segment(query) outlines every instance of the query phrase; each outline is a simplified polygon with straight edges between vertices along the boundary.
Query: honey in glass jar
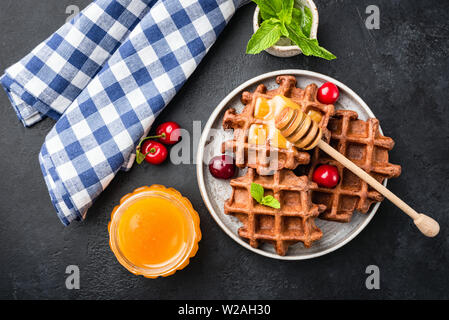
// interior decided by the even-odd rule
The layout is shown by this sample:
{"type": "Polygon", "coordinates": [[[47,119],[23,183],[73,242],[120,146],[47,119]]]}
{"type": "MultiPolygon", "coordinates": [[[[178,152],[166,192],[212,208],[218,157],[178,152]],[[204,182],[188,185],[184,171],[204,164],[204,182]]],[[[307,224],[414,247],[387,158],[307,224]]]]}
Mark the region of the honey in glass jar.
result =
{"type": "Polygon", "coordinates": [[[189,259],[195,255],[198,249],[198,243],[201,238],[201,232],[199,226],[199,217],[188,199],[184,197],[176,190],[159,185],[136,189],[133,193],[125,195],[121,200],[119,205],[114,208],[109,225],[110,246],[118,260],[124,267],[134,274],[152,278],[163,276],[169,276],[188,265],[189,259]]]}

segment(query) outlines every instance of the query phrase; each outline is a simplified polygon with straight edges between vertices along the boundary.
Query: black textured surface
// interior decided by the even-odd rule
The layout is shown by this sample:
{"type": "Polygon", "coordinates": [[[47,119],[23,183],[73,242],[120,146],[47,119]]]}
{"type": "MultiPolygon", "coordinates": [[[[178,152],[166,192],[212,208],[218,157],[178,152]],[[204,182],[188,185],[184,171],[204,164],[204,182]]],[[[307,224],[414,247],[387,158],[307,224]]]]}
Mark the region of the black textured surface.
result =
{"type": "MultiPolygon", "coordinates": [[[[259,256],[241,247],[227,236],[212,219],[202,201],[197,185],[194,165],[138,166],[126,174],[120,173],[90,210],[86,221],[64,228],[57,218],[49,199],[39,166],[37,156],[45,136],[55,122],[48,119],[27,130],[19,123],[4,93],[0,94],[0,134],[2,161],[0,169],[0,298],[89,298],[96,299],[117,298],[144,299],[267,298],[449,298],[449,280],[447,273],[449,258],[448,222],[449,134],[448,106],[449,96],[449,2],[438,0],[344,0],[316,0],[320,15],[319,39],[322,44],[337,55],[338,59],[332,62],[301,56],[285,59],[273,57],[265,53],[255,56],[244,55],[245,47],[252,31],[253,4],[240,9],[194,74],[156,122],[174,120],[191,131],[193,119],[205,122],[216,105],[235,87],[254,76],[273,70],[292,68],[312,70],[330,75],[348,85],[366,101],[378,118],[385,133],[395,139],[396,147],[391,153],[391,161],[402,165],[403,171],[401,178],[389,181],[390,189],[415,207],[439,219],[442,229],[437,239],[427,239],[417,231],[410,220],[390,203],[384,202],[373,220],[357,238],[336,252],[310,261],[282,262],[259,256]],[[138,187],[156,183],[175,187],[191,200],[201,216],[201,225],[204,236],[198,253],[188,268],[168,278],[150,280],[133,276],[120,266],[108,247],[107,225],[112,208],[123,195],[138,187]],[[365,9],[370,4],[378,5],[381,13],[381,30],[367,30],[364,25],[365,9]],[[81,290],[65,289],[65,267],[71,264],[79,265],[81,272],[81,290]],[[371,264],[379,265],[381,275],[381,289],[368,291],[365,287],[365,268],[371,264]]],[[[2,0],[0,11],[0,69],[4,69],[21,58],[60,26],[66,19],[66,7],[72,3],[84,7],[88,0],[2,0]]]]}

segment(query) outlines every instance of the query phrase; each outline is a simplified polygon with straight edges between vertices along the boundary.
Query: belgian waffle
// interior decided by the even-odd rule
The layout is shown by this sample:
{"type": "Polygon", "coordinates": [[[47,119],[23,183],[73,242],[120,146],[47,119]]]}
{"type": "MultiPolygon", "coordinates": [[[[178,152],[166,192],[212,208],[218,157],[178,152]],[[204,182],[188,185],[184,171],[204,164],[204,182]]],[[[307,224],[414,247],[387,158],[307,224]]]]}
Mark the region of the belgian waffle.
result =
{"type": "Polygon", "coordinates": [[[291,171],[286,169],[274,172],[274,175],[264,176],[257,174],[256,170],[249,168],[246,174],[231,181],[232,193],[230,198],[225,202],[224,209],[225,214],[232,215],[238,218],[244,224],[238,231],[239,236],[248,240],[251,246],[257,248],[263,242],[273,243],[278,255],[286,255],[289,245],[302,241],[305,247],[310,247],[313,241],[319,240],[322,236],[322,232],[315,224],[314,219],[325,209],[324,205],[313,204],[311,200],[311,190],[318,186],[305,176],[298,177],[291,171]],[[265,195],[271,195],[281,203],[280,210],[259,204],[252,198],[250,190],[253,182],[262,185],[265,190],[265,195]]]}
{"type": "Polygon", "coordinates": [[[223,126],[226,129],[234,129],[234,135],[233,140],[224,142],[222,148],[223,152],[230,151],[235,153],[236,161],[236,165],[241,168],[249,167],[256,169],[259,174],[272,174],[274,171],[282,169],[294,169],[299,165],[309,164],[310,156],[307,152],[300,151],[292,146],[285,148],[280,148],[274,147],[272,141],[268,139],[265,144],[253,144],[248,141],[249,132],[252,125],[272,126],[275,130],[274,121],[267,121],[254,116],[256,105],[259,97],[269,100],[278,95],[287,97],[300,106],[303,112],[308,113],[313,111],[320,114],[319,126],[323,129],[323,136],[329,136],[327,126],[330,118],[334,112],[334,106],[320,103],[317,98],[317,84],[310,84],[304,89],[296,88],[296,78],[293,76],[283,75],[277,77],[276,81],[280,86],[273,90],[268,90],[264,84],[260,84],[253,93],[249,92],[243,92],[241,100],[245,107],[239,115],[234,108],[228,109],[224,115],[223,126]]]}
{"type": "MultiPolygon", "coordinates": [[[[394,147],[394,140],[379,133],[379,120],[372,118],[365,121],[359,120],[356,112],[348,110],[337,110],[329,122],[328,127],[332,136],[322,138],[329,144],[372,176],[381,183],[387,178],[398,177],[402,171],[400,166],[389,163],[388,151],[394,147]]],[[[339,184],[334,188],[315,187],[312,194],[312,199],[314,203],[324,204],[327,208],[319,217],[323,219],[341,222],[350,222],[354,209],[366,214],[372,203],[383,201],[383,196],[335,160],[316,147],[313,151],[312,158],[308,173],[310,180],[316,167],[323,164],[328,164],[338,167],[340,178],[339,184]]]]}

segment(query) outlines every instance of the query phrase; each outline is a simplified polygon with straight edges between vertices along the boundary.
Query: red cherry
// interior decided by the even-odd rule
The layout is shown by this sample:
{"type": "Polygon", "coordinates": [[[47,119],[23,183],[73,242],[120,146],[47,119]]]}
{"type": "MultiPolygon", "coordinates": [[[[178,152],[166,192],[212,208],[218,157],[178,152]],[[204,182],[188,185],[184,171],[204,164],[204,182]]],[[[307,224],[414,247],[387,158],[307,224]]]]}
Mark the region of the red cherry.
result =
{"type": "Polygon", "coordinates": [[[338,87],[334,84],[330,82],[326,82],[319,88],[317,97],[320,102],[326,104],[333,104],[338,100],[339,96],[339,91],[338,87]]]}
{"type": "Polygon", "coordinates": [[[156,136],[162,136],[157,139],[164,144],[171,145],[176,143],[180,140],[181,134],[180,126],[175,122],[169,121],[171,122],[167,122],[163,123],[157,127],[156,132],[156,136]]]}
{"type": "Polygon", "coordinates": [[[150,140],[146,140],[143,144],[141,148],[141,153],[145,155],[145,160],[149,163],[157,165],[160,164],[166,160],[168,153],[166,147],[162,144],[156,141],[150,140]]]}
{"type": "Polygon", "coordinates": [[[226,155],[221,155],[213,158],[211,160],[209,164],[209,168],[210,172],[215,178],[222,179],[228,179],[234,176],[235,172],[235,166],[233,157],[226,155]]]}
{"type": "Polygon", "coordinates": [[[338,183],[340,179],[339,172],[338,174],[338,170],[335,166],[329,165],[322,165],[318,167],[317,167],[314,172],[312,177],[313,181],[317,183],[319,186],[329,188],[334,188],[338,183]]]}

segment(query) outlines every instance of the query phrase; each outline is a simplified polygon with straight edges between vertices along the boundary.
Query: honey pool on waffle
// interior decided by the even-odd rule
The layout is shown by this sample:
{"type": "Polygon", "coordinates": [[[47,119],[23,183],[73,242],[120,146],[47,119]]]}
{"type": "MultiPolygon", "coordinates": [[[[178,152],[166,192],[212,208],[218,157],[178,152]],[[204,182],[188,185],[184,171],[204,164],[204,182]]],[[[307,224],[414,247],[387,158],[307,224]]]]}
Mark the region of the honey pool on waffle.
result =
{"type": "Polygon", "coordinates": [[[296,88],[296,80],[294,76],[284,75],[277,77],[276,81],[279,85],[277,89],[269,90],[261,83],[253,93],[249,92],[244,92],[241,99],[245,107],[239,115],[234,108],[227,109],[223,121],[223,128],[235,130],[233,140],[224,142],[222,152],[230,151],[235,153],[236,165],[241,168],[249,167],[256,169],[259,174],[273,174],[273,171],[284,169],[294,169],[299,165],[309,164],[310,155],[293,147],[280,133],[276,128],[274,118],[286,107],[298,108],[312,117],[326,133],[329,119],[334,113],[334,106],[320,103],[317,98],[317,85],[311,84],[304,89],[296,88]]]}

